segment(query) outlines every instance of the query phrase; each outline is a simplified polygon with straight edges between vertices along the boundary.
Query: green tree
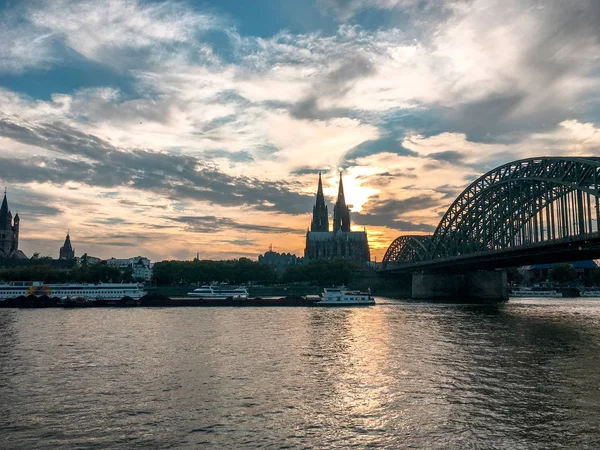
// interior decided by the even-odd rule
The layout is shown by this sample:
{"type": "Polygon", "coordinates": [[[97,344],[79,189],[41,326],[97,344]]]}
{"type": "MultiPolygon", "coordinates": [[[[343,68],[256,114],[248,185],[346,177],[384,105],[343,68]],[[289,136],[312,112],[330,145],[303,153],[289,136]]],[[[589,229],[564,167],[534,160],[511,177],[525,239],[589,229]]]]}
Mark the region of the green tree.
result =
{"type": "Polygon", "coordinates": [[[329,261],[312,261],[304,265],[288,267],[283,276],[283,281],[287,283],[298,283],[302,282],[320,286],[326,286],[348,284],[353,271],[355,268],[350,262],[343,260],[333,260],[329,261]]]}
{"type": "Polygon", "coordinates": [[[238,284],[251,282],[268,284],[277,281],[277,275],[273,267],[244,258],[238,260],[224,261],[165,261],[154,264],[153,281],[156,285],[164,285],[221,282],[228,282],[238,284]]]}
{"type": "Polygon", "coordinates": [[[577,273],[575,269],[571,265],[566,263],[556,264],[551,267],[549,271],[549,276],[552,281],[559,283],[564,283],[575,280],[577,277],[577,273]]]}

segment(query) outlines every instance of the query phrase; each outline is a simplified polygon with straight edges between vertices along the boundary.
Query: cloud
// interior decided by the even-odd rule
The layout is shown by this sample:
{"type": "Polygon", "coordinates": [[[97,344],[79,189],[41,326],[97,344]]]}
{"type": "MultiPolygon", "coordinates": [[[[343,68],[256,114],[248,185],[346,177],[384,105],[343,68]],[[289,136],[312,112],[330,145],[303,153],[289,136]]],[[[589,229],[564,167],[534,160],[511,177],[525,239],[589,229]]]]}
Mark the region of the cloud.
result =
{"type": "Polygon", "coordinates": [[[403,232],[433,232],[436,227],[429,224],[418,223],[397,219],[393,219],[388,216],[380,216],[371,214],[355,213],[351,216],[356,225],[367,226],[385,227],[403,232]]]}
{"type": "MultiPolygon", "coordinates": [[[[182,223],[168,221],[161,214],[205,217],[196,227],[222,226],[223,233],[237,229],[264,246],[267,230],[293,229],[314,204],[315,174],[323,169],[326,194],[335,195],[337,181],[328,177],[339,167],[344,167],[347,195],[357,224],[369,225],[382,241],[391,228],[425,232],[439,221],[439,215],[464,187],[487,170],[511,160],[533,155],[596,154],[600,145],[598,134],[599,36],[600,8],[597,1],[477,0],[442,2],[435,0],[319,0],[318,4],[328,16],[319,19],[338,27],[324,30],[294,26],[272,35],[251,36],[213,9],[176,1],[111,0],[104,2],[58,0],[54,2],[33,0],[8,4],[0,13],[0,68],[12,90],[0,88],[0,179],[48,194],[47,203],[62,224],[98,222],[97,229],[111,227],[110,219],[124,217],[128,235],[169,236],[170,255],[186,253],[191,238],[198,245],[206,245],[200,232],[181,231],[182,223]],[[122,88],[103,79],[77,86],[56,67],[69,71],[76,65],[104,68],[128,80],[122,88]],[[49,80],[66,78],[64,83],[44,84],[46,74],[49,80]],[[76,203],[84,198],[96,203],[87,206],[76,203]],[[114,197],[97,195],[109,188],[114,197]]],[[[235,252],[235,242],[222,243],[225,253],[235,252]]],[[[136,240],[144,251],[159,251],[136,240]]],[[[300,237],[289,246],[301,247],[300,237]]],[[[110,242],[123,242],[125,238],[109,238],[110,242]]]]}
{"type": "Polygon", "coordinates": [[[335,68],[321,78],[317,78],[312,87],[312,91],[307,97],[293,105],[289,113],[294,117],[300,119],[315,119],[326,120],[335,117],[344,117],[349,115],[349,110],[342,108],[336,108],[322,109],[319,105],[319,99],[325,97],[331,98],[338,96],[343,96],[350,88],[354,80],[371,75],[376,72],[372,62],[364,56],[356,54],[348,56],[335,68]]]}
{"type": "Polygon", "coordinates": [[[55,216],[61,213],[63,210],[58,207],[42,203],[42,200],[34,197],[29,197],[26,199],[15,201],[12,200],[12,191],[10,204],[8,205],[14,216],[18,212],[21,216],[26,216],[29,218],[35,217],[39,218],[42,217],[55,216]]]}
{"type": "Polygon", "coordinates": [[[28,22],[23,22],[19,19],[21,11],[17,10],[0,13],[0,42],[4,43],[0,47],[0,73],[18,74],[29,68],[46,68],[58,61],[58,57],[51,51],[54,41],[52,34],[38,29],[28,22]]]}
{"type": "Polygon", "coordinates": [[[448,150],[444,151],[438,152],[428,154],[428,157],[433,159],[437,161],[446,162],[454,164],[459,164],[464,163],[465,159],[465,155],[458,151],[452,150],[448,150]]]}
{"type": "Polygon", "coordinates": [[[444,103],[454,109],[448,113],[456,118],[455,125],[472,137],[491,139],[496,134],[536,129],[544,124],[553,126],[561,120],[574,103],[582,99],[586,92],[598,86],[597,61],[588,56],[600,51],[597,26],[600,19],[598,3],[591,0],[582,0],[571,3],[552,1],[542,5],[532,0],[476,0],[459,6],[443,25],[438,27],[432,42],[435,57],[440,59],[448,78],[453,81],[449,97],[444,103]]]}
{"type": "MultiPolygon", "coordinates": [[[[111,64],[115,63],[115,55],[126,55],[128,49],[138,50],[152,47],[152,52],[147,54],[152,60],[160,59],[163,52],[159,45],[164,44],[170,45],[189,42],[196,43],[196,33],[209,30],[223,25],[216,17],[192,11],[180,3],[169,1],[157,3],[143,3],[137,0],[108,0],[103,2],[72,0],[54,0],[50,2],[35,3],[29,10],[27,15],[31,23],[38,28],[49,32],[64,39],[66,45],[88,58],[111,64]]],[[[126,63],[125,58],[118,58],[119,63],[126,63]]]]}
{"type": "Polygon", "coordinates": [[[439,197],[429,194],[419,194],[419,195],[403,199],[380,199],[373,197],[364,205],[361,213],[352,213],[352,219],[356,225],[385,227],[406,232],[432,232],[435,228],[433,225],[425,223],[419,223],[403,219],[402,216],[410,215],[412,213],[437,207],[441,204],[439,197]]]}
{"type": "Polygon", "coordinates": [[[428,209],[439,205],[440,203],[438,199],[430,195],[421,194],[420,195],[398,200],[394,199],[380,200],[376,198],[372,198],[364,207],[365,210],[372,214],[381,215],[397,216],[418,210],[428,209]]]}
{"type": "Polygon", "coordinates": [[[204,155],[208,158],[222,158],[227,159],[233,162],[240,163],[246,163],[253,162],[254,158],[246,151],[240,151],[230,152],[226,150],[205,150],[204,155]]]}
{"type": "Polygon", "coordinates": [[[428,8],[434,5],[438,7],[442,7],[443,3],[431,0],[318,0],[318,3],[321,7],[323,11],[332,13],[341,20],[347,20],[361,11],[370,8],[383,10],[404,9],[411,9],[416,8],[423,9],[428,8]]]}
{"type": "Polygon", "coordinates": [[[405,149],[396,137],[386,136],[375,140],[369,140],[362,143],[351,149],[344,157],[345,163],[352,164],[358,158],[363,158],[370,155],[378,153],[393,153],[398,155],[411,156],[417,155],[417,153],[406,148],[405,149]]]}
{"type": "Polygon", "coordinates": [[[289,174],[297,176],[310,175],[316,175],[320,173],[324,173],[329,171],[331,168],[328,167],[324,168],[315,168],[308,166],[303,166],[305,167],[300,167],[292,170],[289,174]]]}
{"type": "Polygon", "coordinates": [[[256,224],[242,223],[226,217],[206,216],[182,216],[169,219],[186,225],[186,231],[197,233],[214,233],[226,230],[232,230],[246,232],[252,232],[276,234],[281,233],[297,233],[301,230],[287,227],[269,226],[256,224]]]}
{"type": "Polygon", "coordinates": [[[309,209],[311,197],[297,193],[283,182],[265,181],[242,176],[236,177],[228,175],[195,157],[167,154],[142,150],[123,151],[100,139],[58,124],[33,125],[5,120],[0,123],[0,134],[31,145],[49,148],[56,152],[86,159],[47,158],[1,158],[0,177],[8,181],[17,182],[49,181],[58,184],[74,181],[93,186],[113,187],[126,186],[156,192],[175,198],[186,198],[229,206],[248,206],[263,210],[274,210],[299,215],[309,209]]]}
{"type": "Polygon", "coordinates": [[[0,12],[0,39],[4,44],[0,50],[0,71],[18,73],[30,68],[40,68],[47,69],[69,57],[67,49],[73,50],[88,59],[120,68],[147,67],[151,64],[171,64],[179,58],[199,59],[211,64],[219,61],[207,46],[198,41],[198,35],[216,29],[225,29],[228,25],[226,20],[213,14],[195,11],[178,1],[146,2],[138,0],[107,0],[100,3],[90,0],[34,0],[27,2],[17,2],[15,7],[0,12]]]}

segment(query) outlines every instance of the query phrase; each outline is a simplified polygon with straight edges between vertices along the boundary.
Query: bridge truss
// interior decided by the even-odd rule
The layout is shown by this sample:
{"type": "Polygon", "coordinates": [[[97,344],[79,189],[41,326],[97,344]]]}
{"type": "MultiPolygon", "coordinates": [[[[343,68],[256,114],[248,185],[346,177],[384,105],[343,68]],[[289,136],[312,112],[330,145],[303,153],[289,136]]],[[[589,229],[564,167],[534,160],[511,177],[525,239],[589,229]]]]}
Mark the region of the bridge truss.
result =
{"type": "Polygon", "coordinates": [[[415,264],[421,265],[425,262],[440,259],[456,258],[473,254],[523,248],[532,245],[539,246],[598,235],[600,219],[600,157],[543,157],[519,160],[498,167],[483,175],[464,190],[450,206],[432,236],[401,236],[390,245],[383,259],[384,267],[415,264]]]}

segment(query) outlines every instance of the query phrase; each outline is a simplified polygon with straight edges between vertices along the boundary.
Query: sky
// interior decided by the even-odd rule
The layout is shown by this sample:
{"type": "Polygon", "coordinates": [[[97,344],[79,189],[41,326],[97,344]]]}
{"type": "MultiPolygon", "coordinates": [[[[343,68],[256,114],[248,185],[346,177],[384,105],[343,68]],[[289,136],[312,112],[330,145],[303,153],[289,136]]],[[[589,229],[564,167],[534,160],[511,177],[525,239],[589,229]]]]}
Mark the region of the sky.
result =
{"type": "Polygon", "coordinates": [[[29,257],[35,252],[56,257],[69,229],[77,256],[85,253],[104,258],[143,255],[155,261],[193,258],[199,251],[201,259],[255,258],[269,248],[302,256],[319,174],[321,170],[330,212],[336,197],[338,173],[341,169],[354,230],[367,230],[372,257],[380,261],[390,243],[401,234],[431,234],[451,202],[475,179],[501,164],[526,157],[600,155],[600,2],[593,0],[217,0],[192,1],[95,0],[0,0],[0,184],[7,187],[10,209],[21,216],[20,247],[29,257]]]}

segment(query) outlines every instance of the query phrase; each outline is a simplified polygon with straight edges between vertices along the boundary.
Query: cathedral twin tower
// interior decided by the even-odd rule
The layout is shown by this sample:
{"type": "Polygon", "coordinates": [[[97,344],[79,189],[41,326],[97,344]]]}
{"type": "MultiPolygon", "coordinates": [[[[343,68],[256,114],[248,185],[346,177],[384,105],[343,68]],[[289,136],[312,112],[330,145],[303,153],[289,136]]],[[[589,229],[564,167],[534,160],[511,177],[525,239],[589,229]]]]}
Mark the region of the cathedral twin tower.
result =
{"type": "Polygon", "coordinates": [[[366,231],[355,232],[351,231],[350,212],[345,200],[342,177],[340,172],[339,187],[337,201],[334,207],[333,216],[333,231],[329,232],[329,216],[323,192],[321,173],[319,177],[316,201],[313,211],[313,216],[310,228],[306,236],[305,258],[309,260],[324,260],[341,259],[361,263],[369,262],[370,257],[366,231]]]}
{"type": "MultiPolygon", "coordinates": [[[[316,203],[313,209],[313,216],[310,231],[315,232],[329,232],[329,224],[328,209],[325,203],[322,184],[321,173],[319,173],[319,177],[316,203]]],[[[342,175],[340,174],[339,188],[337,201],[334,207],[334,215],[333,232],[340,230],[346,232],[350,232],[350,211],[346,204],[343,187],[342,175]]]]}

